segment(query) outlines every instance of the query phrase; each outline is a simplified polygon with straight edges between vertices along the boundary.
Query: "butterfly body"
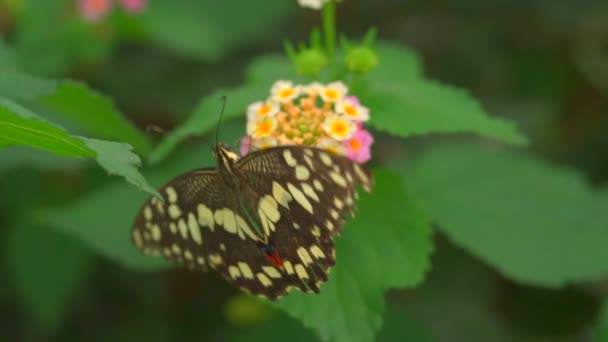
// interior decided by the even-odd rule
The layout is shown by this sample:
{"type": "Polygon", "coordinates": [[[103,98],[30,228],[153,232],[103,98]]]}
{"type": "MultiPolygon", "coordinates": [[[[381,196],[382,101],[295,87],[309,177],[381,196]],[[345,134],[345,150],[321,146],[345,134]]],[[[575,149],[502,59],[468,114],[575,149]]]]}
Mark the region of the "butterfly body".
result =
{"type": "Polygon", "coordinates": [[[370,192],[373,182],[372,177],[365,168],[347,159],[313,147],[293,146],[281,146],[253,152],[241,158],[225,146],[219,144],[212,149],[219,167],[195,170],[174,179],[160,189],[165,202],[152,198],[145,203],[136,218],[132,233],[132,241],[145,254],[161,254],[166,258],[192,269],[206,270],[211,267],[236,286],[249,293],[272,299],[278,298],[294,287],[306,292],[318,292],[335,262],[334,234],[339,234],[346,220],[345,215],[354,213],[355,186],[360,185],[370,192]]]}

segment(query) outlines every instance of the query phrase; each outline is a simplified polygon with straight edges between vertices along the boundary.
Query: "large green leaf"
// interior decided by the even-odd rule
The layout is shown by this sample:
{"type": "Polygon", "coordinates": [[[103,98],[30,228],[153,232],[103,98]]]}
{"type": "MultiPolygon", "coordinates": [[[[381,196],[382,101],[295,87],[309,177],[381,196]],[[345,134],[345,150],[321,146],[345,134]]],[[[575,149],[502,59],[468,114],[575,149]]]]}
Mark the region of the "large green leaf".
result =
{"type": "Polygon", "coordinates": [[[417,55],[411,50],[403,46],[387,42],[382,42],[372,47],[378,56],[379,62],[379,66],[368,75],[368,79],[374,82],[382,83],[391,82],[403,82],[422,78],[422,70],[421,63],[417,55]]]}
{"type": "Polygon", "coordinates": [[[320,295],[312,295],[295,292],[278,301],[276,305],[303,322],[305,326],[313,329],[323,340],[340,341],[372,341],[381,326],[384,308],[384,293],[387,289],[395,287],[411,287],[420,283],[429,267],[429,257],[432,250],[431,233],[426,218],[418,209],[401,185],[402,178],[390,172],[378,170],[376,177],[377,182],[373,194],[362,194],[359,213],[345,228],[343,236],[337,239],[337,261],[328,281],[321,289],[320,295]]]}
{"type": "Polygon", "coordinates": [[[110,99],[89,88],[83,83],[67,80],[46,79],[15,71],[0,72],[0,96],[27,104],[40,110],[49,110],[60,121],[78,128],[80,132],[97,138],[129,142],[138,152],[146,154],[151,150],[151,143],[149,138],[140,131],[123,115],[119,111],[110,99]]]}
{"type": "MultiPolygon", "coordinates": [[[[207,96],[202,99],[193,113],[184,124],[168,134],[153,152],[150,156],[150,162],[155,163],[159,162],[165,158],[177,145],[185,139],[191,136],[200,136],[206,133],[217,125],[221,108],[221,104],[220,100],[222,96],[226,96],[226,106],[224,114],[224,120],[228,120],[239,116],[243,116],[243,124],[245,121],[245,112],[248,105],[256,101],[265,99],[269,95],[271,85],[263,84],[250,84],[230,89],[219,90],[207,96]]],[[[241,134],[246,135],[245,130],[241,134]]]]}
{"type": "Polygon", "coordinates": [[[478,101],[463,90],[431,81],[419,80],[404,81],[398,82],[372,83],[358,94],[363,104],[369,107],[371,112],[370,124],[379,129],[395,135],[404,137],[415,135],[434,133],[474,133],[516,144],[524,144],[526,140],[511,123],[501,119],[488,117],[478,101]]]}
{"type": "Polygon", "coordinates": [[[142,190],[154,195],[160,196],[154,188],[150,187],[137,169],[141,164],[139,157],[131,151],[131,146],[127,144],[79,137],[68,134],[64,129],[47,121],[25,108],[9,100],[0,98],[0,146],[19,145],[26,145],[45,150],[62,156],[95,158],[99,165],[112,174],[123,176],[129,182],[135,185],[142,190]]]}
{"type": "Polygon", "coordinates": [[[89,88],[84,84],[72,81],[61,81],[53,93],[38,99],[40,103],[51,109],[62,118],[78,125],[89,135],[102,139],[124,141],[134,146],[137,151],[145,155],[151,150],[151,143],[149,138],[140,131],[120,113],[110,99],[89,88]]]}
{"type": "Polygon", "coordinates": [[[555,287],[574,282],[596,279],[608,275],[608,217],[606,197],[599,197],[577,172],[543,162],[520,154],[485,150],[476,146],[439,146],[414,162],[408,173],[409,180],[427,212],[438,222],[439,226],[453,242],[465,248],[512,279],[526,284],[555,287]]]}
{"type": "Polygon", "coordinates": [[[16,145],[27,145],[46,150],[55,153],[59,155],[77,157],[94,157],[94,152],[85,146],[84,142],[77,137],[71,136],[61,128],[43,120],[34,113],[19,105],[6,99],[0,98],[0,134],[1,140],[16,145]]]}
{"type": "Polygon", "coordinates": [[[28,309],[43,332],[48,335],[56,331],[69,304],[78,287],[82,285],[91,266],[92,256],[85,247],[69,238],[42,226],[23,224],[12,226],[5,241],[6,253],[6,259],[12,282],[16,286],[16,291],[24,305],[28,309]]]}
{"type": "Polygon", "coordinates": [[[160,194],[152,187],[148,183],[138,169],[141,165],[141,160],[136,154],[132,153],[132,149],[131,145],[124,143],[120,143],[94,139],[84,138],[80,138],[85,142],[86,146],[95,152],[97,163],[103,168],[108,171],[110,175],[118,175],[123,177],[130,183],[149,194],[162,198],[160,194]]]}

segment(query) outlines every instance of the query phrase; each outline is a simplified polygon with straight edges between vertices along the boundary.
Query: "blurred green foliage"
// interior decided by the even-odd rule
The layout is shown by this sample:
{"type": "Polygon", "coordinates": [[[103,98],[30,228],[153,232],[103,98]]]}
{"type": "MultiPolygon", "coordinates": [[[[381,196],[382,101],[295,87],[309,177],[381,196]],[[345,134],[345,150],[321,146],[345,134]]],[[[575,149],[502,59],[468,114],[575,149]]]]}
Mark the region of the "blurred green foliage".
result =
{"type": "MultiPolygon", "coordinates": [[[[608,96],[605,85],[608,6],[598,2],[536,1],[373,2],[346,0],[336,6],[339,29],[349,43],[316,67],[323,67],[318,73],[297,73],[297,65],[280,51],[284,40],[303,42],[322,21],[318,12],[297,7],[297,1],[151,1],[140,15],[116,9],[96,23],[82,18],[73,0],[0,0],[0,200],[1,272],[8,281],[0,283],[0,317],[11,323],[3,333],[6,340],[113,340],[326,341],[608,341],[606,299],[608,295],[608,96]],[[244,135],[245,106],[266,96],[273,81],[287,78],[298,82],[343,80],[370,110],[375,137],[373,168],[378,182],[372,195],[362,194],[357,217],[349,222],[337,242],[337,264],[319,295],[295,293],[273,304],[239,294],[213,273],[201,275],[175,269],[159,259],[141,256],[129,242],[130,227],[138,207],[162,184],[181,173],[214,163],[210,153],[222,95],[228,96],[220,138],[231,145],[244,135]],[[377,57],[377,68],[352,68],[352,48],[360,41],[377,57]],[[378,28],[378,42],[363,33],[373,26],[378,28]],[[157,127],[161,134],[147,131],[149,125],[157,127]]],[[[321,49],[318,35],[313,34],[313,47],[321,49]]]]}
{"type": "Polygon", "coordinates": [[[548,287],[558,287],[575,282],[599,280],[608,273],[608,203],[602,193],[608,192],[608,188],[593,191],[576,172],[542,162],[520,154],[505,152],[498,154],[488,149],[465,145],[436,146],[418,160],[408,171],[408,178],[423,206],[453,242],[469,251],[512,279],[525,284],[548,287]],[[476,168],[469,167],[477,162],[476,168]]]}
{"type": "Polygon", "coordinates": [[[13,284],[18,291],[19,298],[27,309],[31,312],[36,322],[36,328],[40,330],[43,335],[50,334],[58,329],[71,297],[79,288],[83,279],[87,276],[92,266],[93,256],[89,249],[72,239],[57,233],[44,226],[25,224],[12,224],[5,241],[7,268],[13,284]],[[59,270],[63,270],[60,276],[55,273],[59,270]],[[42,268],[41,262],[45,262],[42,268]]]}

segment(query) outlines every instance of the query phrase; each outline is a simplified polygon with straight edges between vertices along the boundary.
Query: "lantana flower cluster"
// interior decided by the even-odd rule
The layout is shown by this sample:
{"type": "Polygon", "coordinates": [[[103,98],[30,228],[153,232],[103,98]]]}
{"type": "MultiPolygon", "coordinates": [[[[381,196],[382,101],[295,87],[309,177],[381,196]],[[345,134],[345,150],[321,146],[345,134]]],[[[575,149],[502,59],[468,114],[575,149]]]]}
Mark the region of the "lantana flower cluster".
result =
{"type": "MultiPolygon", "coordinates": [[[[90,21],[97,21],[109,14],[114,4],[114,0],[78,0],[78,5],[79,11],[83,18],[90,21]]],[[[118,4],[125,12],[133,14],[140,13],[146,8],[148,0],[118,0],[118,4]]]]}
{"type": "MultiPolygon", "coordinates": [[[[333,0],[298,0],[298,4],[302,7],[306,8],[310,8],[316,10],[321,10],[323,6],[327,3],[333,0]]],[[[337,0],[340,1],[342,0],[337,0]]]]}
{"type": "Polygon", "coordinates": [[[324,85],[316,82],[306,85],[296,85],[289,81],[279,80],[272,86],[269,98],[263,101],[257,101],[247,107],[247,135],[243,140],[241,146],[241,155],[245,155],[250,151],[281,145],[301,145],[318,147],[339,155],[343,155],[358,163],[363,163],[369,160],[371,156],[370,148],[373,141],[372,135],[364,128],[364,123],[370,119],[369,109],[361,104],[357,98],[349,95],[346,85],[341,82],[335,82],[324,85]]]}

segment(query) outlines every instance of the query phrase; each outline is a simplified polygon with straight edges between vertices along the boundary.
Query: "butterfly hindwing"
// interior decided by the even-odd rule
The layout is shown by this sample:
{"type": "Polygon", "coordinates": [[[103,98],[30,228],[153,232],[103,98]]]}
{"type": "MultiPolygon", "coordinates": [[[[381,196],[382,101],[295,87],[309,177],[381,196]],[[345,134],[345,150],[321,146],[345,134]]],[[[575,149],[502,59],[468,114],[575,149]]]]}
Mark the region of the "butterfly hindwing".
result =
{"type": "Polygon", "coordinates": [[[219,244],[223,236],[215,237],[214,230],[215,223],[213,214],[219,209],[225,207],[226,203],[218,173],[216,169],[200,169],[181,175],[159,189],[159,193],[163,196],[164,202],[154,197],[150,198],[144,205],[136,218],[132,232],[132,242],[145,253],[161,254],[167,259],[191,268],[206,270],[211,246],[219,244]]]}

